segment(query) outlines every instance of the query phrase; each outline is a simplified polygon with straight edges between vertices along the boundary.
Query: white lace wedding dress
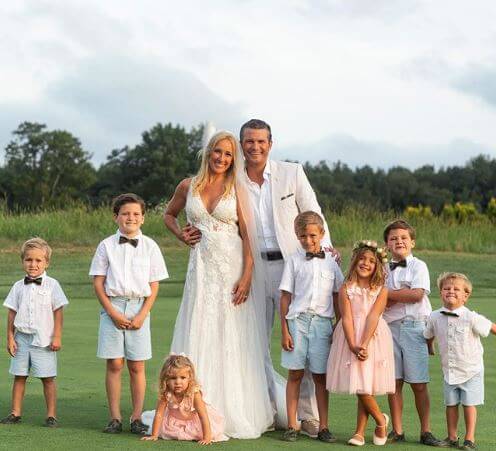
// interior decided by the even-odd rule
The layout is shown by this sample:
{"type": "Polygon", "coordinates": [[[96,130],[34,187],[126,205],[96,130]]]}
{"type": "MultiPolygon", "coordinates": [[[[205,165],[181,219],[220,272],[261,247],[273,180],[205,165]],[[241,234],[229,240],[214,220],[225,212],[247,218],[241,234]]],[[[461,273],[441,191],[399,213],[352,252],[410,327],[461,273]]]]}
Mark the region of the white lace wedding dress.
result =
{"type": "Polygon", "coordinates": [[[225,416],[226,436],[237,438],[257,438],[273,423],[274,413],[269,399],[264,366],[264,347],[259,328],[264,326],[257,324],[254,303],[250,296],[245,303],[235,306],[232,302],[232,288],[241,276],[243,263],[242,244],[237,223],[236,198],[234,194],[221,199],[212,212],[208,212],[199,196],[193,196],[190,187],[185,208],[189,222],[202,232],[201,241],[191,250],[181,306],[177,317],[171,349],[172,353],[184,353],[193,361],[205,400],[225,416]]]}

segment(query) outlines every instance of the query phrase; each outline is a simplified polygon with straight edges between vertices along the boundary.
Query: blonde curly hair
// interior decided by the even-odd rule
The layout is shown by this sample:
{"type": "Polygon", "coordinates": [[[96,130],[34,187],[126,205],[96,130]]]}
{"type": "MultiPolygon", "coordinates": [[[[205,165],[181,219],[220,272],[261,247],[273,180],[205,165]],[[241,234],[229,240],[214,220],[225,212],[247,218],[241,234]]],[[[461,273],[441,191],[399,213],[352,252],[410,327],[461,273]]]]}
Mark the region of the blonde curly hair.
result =
{"type": "Polygon", "coordinates": [[[198,387],[198,384],[196,380],[195,370],[193,364],[189,358],[184,355],[171,354],[166,359],[161,369],[159,377],[159,398],[163,400],[167,400],[167,396],[170,391],[168,387],[168,382],[173,376],[177,370],[188,368],[190,375],[190,382],[185,394],[187,396],[192,396],[196,387],[198,387]]]}

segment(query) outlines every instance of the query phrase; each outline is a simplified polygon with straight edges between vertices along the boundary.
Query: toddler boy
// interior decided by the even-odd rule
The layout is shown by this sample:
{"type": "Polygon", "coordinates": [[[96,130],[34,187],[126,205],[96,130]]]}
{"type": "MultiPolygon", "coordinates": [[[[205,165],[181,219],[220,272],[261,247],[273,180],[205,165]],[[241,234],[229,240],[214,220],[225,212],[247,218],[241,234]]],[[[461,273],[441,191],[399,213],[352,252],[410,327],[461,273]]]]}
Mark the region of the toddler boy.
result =
{"type": "Polygon", "coordinates": [[[46,275],[46,269],[49,265],[52,251],[47,242],[40,238],[34,238],[25,242],[21,248],[21,261],[26,274],[24,278],[16,282],[11,289],[3,305],[8,308],[7,327],[7,349],[11,357],[10,372],[14,377],[11,412],[8,416],[0,420],[1,424],[15,424],[20,422],[26,383],[29,374],[41,379],[47,408],[45,427],[57,427],[56,402],[57,351],[61,349],[63,314],[63,307],[69,303],[58,281],[46,275]]]}
{"type": "Polygon", "coordinates": [[[427,265],[421,260],[412,255],[412,250],[415,246],[416,231],[404,220],[396,220],[386,226],[383,235],[385,243],[392,255],[387,274],[388,304],[383,316],[392,331],[395,360],[396,389],[394,394],[388,396],[393,429],[388,436],[388,442],[405,442],[402,422],[403,400],[402,390],[404,382],[410,384],[415,398],[415,403],[420,421],[420,443],[431,446],[443,446],[443,442],[434,437],[430,428],[430,401],[427,386],[429,381],[428,358],[428,346],[423,334],[427,320],[432,310],[428,296],[430,292],[430,280],[427,265]]]}
{"type": "Polygon", "coordinates": [[[430,317],[424,335],[426,339],[437,338],[444,378],[444,400],[446,407],[446,413],[448,432],[448,436],[445,441],[445,445],[458,448],[459,442],[457,434],[458,414],[458,405],[462,403],[466,427],[466,431],[463,445],[460,449],[470,450],[475,449],[475,432],[477,412],[476,406],[484,404],[484,379],[483,348],[479,337],[486,337],[491,333],[496,334],[496,325],[483,316],[469,310],[465,305],[472,291],[472,285],[469,279],[463,274],[450,272],[441,274],[437,281],[443,307],[433,312],[430,317]]]}
{"type": "Polygon", "coordinates": [[[295,232],[302,247],[286,260],[280,287],[281,292],[280,307],[282,338],[281,365],[288,369],[288,380],[286,388],[286,397],[288,421],[288,429],[281,438],[286,441],[296,441],[298,436],[297,425],[297,410],[300,386],[307,360],[315,385],[315,391],[319,416],[319,431],[316,439],[326,442],[335,442],[337,438],[328,430],[328,393],[326,389],[326,372],[331,340],[332,326],[331,321],[337,308],[337,296],[343,281],[342,272],[330,253],[324,252],[321,247],[321,241],[324,236],[324,221],[316,212],[308,211],[298,215],[294,220],[295,232]]]}
{"type": "Polygon", "coordinates": [[[151,239],[141,234],[141,227],[144,222],[145,206],[143,199],[135,194],[129,193],[119,195],[114,199],[112,208],[114,219],[118,226],[117,233],[103,240],[98,246],[92,261],[89,273],[93,278],[95,293],[103,308],[100,315],[100,321],[97,356],[106,360],[106,388],[111,420],[103,431],[107,433],[122,433],[122,418],[120,408],[121,384],[121,373],[126,359],[129,373],[133,411],[130,420],[131,433],[145,434],[148,428],[141,420],[146,385],[145,370],[145,361],[151,358],[150,312],[158,293],[160,280],[168,278],[166,266],[158,245],[151,239]]]}

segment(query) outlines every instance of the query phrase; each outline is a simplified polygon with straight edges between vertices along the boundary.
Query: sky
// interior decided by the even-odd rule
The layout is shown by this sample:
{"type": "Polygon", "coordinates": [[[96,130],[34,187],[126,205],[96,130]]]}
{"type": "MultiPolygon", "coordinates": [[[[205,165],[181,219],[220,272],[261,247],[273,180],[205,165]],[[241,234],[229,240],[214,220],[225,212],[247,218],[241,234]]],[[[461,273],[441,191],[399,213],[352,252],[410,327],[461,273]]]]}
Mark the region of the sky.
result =
{"type": "Polygon", "coordinates": [[[427,164],[439,167],[465,164],[470,158],[482,153],[496,159],[496,2],[489,0],[466,1],[456,0],[292,0],[126,1],[20,0],[0,3],[0,156],[21,121],[42,122],[50,129],[66,129],[80,139],[84,149],[92,153],[95,166],[103,163],[111,150],[140,143],[141,133],[159,122],[178,124],[188,129],[207,121],[237,134],[242,123],[251,118],[261,118],[271,124],[274,138],[272,158],[334,163],[338,160],[353,167],[367,165],[384,168],[401,165],[412,169],[427,164]]]}

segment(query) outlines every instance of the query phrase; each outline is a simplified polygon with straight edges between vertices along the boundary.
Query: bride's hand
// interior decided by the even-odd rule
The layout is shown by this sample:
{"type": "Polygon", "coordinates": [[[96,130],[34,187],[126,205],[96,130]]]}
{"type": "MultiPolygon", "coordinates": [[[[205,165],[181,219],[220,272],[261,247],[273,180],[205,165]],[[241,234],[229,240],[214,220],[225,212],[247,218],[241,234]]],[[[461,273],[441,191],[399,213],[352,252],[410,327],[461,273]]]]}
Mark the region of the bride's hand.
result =
{"type": "Polygon", "coordinates": [[[193,247],[200,241],[202,236],[200,230],[190,224],[186,224],[186,225],[181,231],[181,240],[186,244],[191,247],[193,247]]]}
{"type": "Polygon", "coordinates": [[[235,285],[232,291],[233,297],[233,304],[238,305],[243,303],[247,300],[250,288],[251,278],[242,277],[235,285]]]}

